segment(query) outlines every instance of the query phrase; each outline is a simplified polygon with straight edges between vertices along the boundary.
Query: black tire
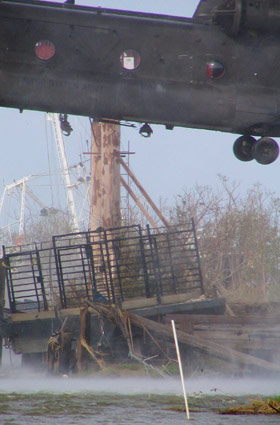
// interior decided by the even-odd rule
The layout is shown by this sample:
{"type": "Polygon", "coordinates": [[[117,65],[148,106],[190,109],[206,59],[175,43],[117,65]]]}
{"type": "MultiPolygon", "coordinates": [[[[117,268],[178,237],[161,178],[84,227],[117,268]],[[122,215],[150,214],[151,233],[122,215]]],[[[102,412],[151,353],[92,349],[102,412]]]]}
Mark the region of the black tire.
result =
{"type": "Polygon", "coordinates": [[[241,161],[246,162],[250,161],[254,159],[253,150],[254,147],[256,143],[256,139],[250,136],[240,136],[235,142],[233,146],[233,151],[236,157],[241,161]]]}
{"type": "Polygon", "coordinates": [[[274,139],[266,137],[263,137],[256,142],[253,148],[253,155],[255,160],[259,163],[263,165],[267,165],[272,163],[278,158],[279,154],[279,148],[278,144],[274,139]]]}

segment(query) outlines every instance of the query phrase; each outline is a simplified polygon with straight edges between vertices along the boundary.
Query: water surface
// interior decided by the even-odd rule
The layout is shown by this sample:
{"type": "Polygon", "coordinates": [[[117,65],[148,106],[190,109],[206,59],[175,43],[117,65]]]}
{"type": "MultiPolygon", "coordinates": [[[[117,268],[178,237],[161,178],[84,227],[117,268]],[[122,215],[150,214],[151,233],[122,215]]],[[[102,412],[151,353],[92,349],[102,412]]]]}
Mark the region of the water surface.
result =
{"type": "MultiPolygon", "coordinates": [[[[8,372],[2,371],[0,375],[0,424],[9,425],[71,425],[95,425],[99,424],[110,425],[176,425],[187,424],[185,412],[174,410],[184,406],[180,381],[176,378],[169,379],[101,377],[72,378],[50,378],[43,375],[30,374],[17,370],[8,372]]],[[[212,411],[214,409],[221,409],[234,404],[238,404],[250,394],[252,398],[261,395],[276,395],[279,387],[277,380],[253,379],[227,379],[223,380],[212,377],[186,379],[186,386],[191,410],[189,423],[196,425],[257,425],[280,424],[280,415],[260,416],[244,416],[221,415],[212,411]],[[201,412],[192,412],[193,408],[201,412]]]]}

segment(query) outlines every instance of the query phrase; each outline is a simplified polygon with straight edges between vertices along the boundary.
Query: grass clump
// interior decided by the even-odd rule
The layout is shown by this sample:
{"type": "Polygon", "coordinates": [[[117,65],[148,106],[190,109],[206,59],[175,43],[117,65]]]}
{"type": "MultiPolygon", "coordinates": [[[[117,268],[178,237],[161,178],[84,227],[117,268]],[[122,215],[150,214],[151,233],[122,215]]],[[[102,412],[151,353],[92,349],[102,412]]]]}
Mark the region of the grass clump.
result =
{"type": "Polygon", "coordinates": [[[280,397],[278,396],[273,398],[268,398],[265,400],[253,400],[248,404],[240,406],[233,406],[226,409],[221,410],[220,413],[223,414],[241,415],[244,414],[248,415],[249,414],[280,414],[280,397]]]}

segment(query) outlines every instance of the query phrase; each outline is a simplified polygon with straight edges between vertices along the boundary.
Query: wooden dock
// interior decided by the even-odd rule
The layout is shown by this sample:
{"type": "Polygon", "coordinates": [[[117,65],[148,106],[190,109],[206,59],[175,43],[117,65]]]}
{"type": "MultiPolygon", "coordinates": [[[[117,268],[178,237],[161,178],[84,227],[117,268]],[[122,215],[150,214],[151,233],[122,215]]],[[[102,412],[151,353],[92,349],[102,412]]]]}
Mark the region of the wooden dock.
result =
{"type": "MultiPolygon", "coordinates": [[[[203,355],[218,358],[229,363],[234,359],[236,364],[278,373],[280,360],[280,328],[278,316],[248,315],[233,317],[225,315],[229,310],[224,298],[205,299],[204,290],[194,227],[192,222],[187,229],[171,229],[154,232],[148,227],[145,231],[138,226],[133,226],[73,234],[56,236],[51,243],[16,250],[5,248],[1,266],[0,292],[2,307],[5,284],[8,292],[9,307],[0,318],[0,335],[15,352],[23,354],[23,359],[31,364],[36,361],[45,361],[50,336],[60,336],[67,317],[67,335],[73,339],[72,349],[76,349],[81,333],[81,308],[84,302],[98,304],[117,310],[132,323],[132,327],[141,355],[149,357],[151,351],[159,358],[156,339],[163,340],[163,346],[170,347],[170,320],[174,318],[179,332],[179,340],[188,352],[199,350],[203,355]],[[146,329],[151,332],[151,343],[146,346],[146,329]]],[[[91,314],[87,321],[89,341],[84,342],[90,352],[104,343],[103,335],[108,343],[104,348],[113,355],[127,357],[129,352],[119,325],[104,317],[101,325],[98,314],[91,314]]]]}
{"type": "MultiPolygon", "coordinates": [[[[224,315],[174,314],[165,315],[165,322],[168,323],[172,318],[176,322],[178,329],[200,339],[207,345],[216,344],[233,351],[243,353],[255,358],[264,360],[276,366],[280,365],[280,315],[271,316],[251,315],[232,317],[224,315]]],[[[236,357],[232,353],[231,356],[236,357]]]]}
{"type": "MultiPolygon", "coordinates": [[[[7,326],[9,330],[8,333],[13,336],[13,348],[15,352],[19,354],[44,353],[47,351],[47,346],[50,335],[56,330],[60,328],[61,324],[66,317],[70,318],[73,326],[76,330],[75,334],[77,335],[77,331],[80,327],[80,308],[73,308],[58,310],[52,310],[37,312],[14,313],[9,315],[7,326]]],[[[185,301],[181,303],[158,305],[146,307],[151,302],[143,297],[141,307],[139,298],[137,302],[138,309],[135,309],[133,303],[125,309],[135,314],[151,318],[155,317],[164,316],[165,312],[172,312],[176,313],[180,310],[187,313],[199,311],[201,313],[211,311],[214,313],[224,312],[225,308],[225,300],[220,298],[209,300],[205,299],[190,301],[185,301]]],[[[175,301],[171,296],[170,300],[175,301]]]]}

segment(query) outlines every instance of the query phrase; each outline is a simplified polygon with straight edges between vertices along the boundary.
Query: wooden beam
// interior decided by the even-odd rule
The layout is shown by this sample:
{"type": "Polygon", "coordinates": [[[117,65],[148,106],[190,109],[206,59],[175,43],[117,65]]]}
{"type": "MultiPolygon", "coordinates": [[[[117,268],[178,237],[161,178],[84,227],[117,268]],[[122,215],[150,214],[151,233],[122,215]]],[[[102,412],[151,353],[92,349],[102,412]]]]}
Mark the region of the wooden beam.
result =
{"type": "MultiPolygon", "coordinates": [[[[179,342],[199,349],[213,356],[227,361],[228,362],[234,361],[242,365],[250,366],[254,366],[260,369],[273,372],[280,372],[280,366],[278,365],[250,355],[241,352],[210,341],[206,341],[200,338],[181,331],[177,331],[177,334],[179,342]]],[[[150,330],[166,337],[172,340],[173,336],[171,325],[158,323],[152,320],[130,313],[128,314],[132,323],[137,326],[143,326],[150,330]]]]}
{"type": "Polygon", "coordinates": [[[123,178],[122,176],[121,178],[121,182],[124,187],[132,198],[136,204],[142,212],[150,224],[158,231],[158,227],[157,225],[146,209],[143,205],[139,200],[132,190],[123,178]]]}
{"type": "MultiPolygon", "coordinates": [[[[223,313],[225,308],[225,299],[217,298],[213,299],[193,300],[183,302],[163,305],[156,305],[152,307],[145,307],[139,308],[133,307],[134,313],[143,317],[171,314],[178,313],[212,312],[219,313],[223,313]]],[[[125,308],[130,309],[129,306],[125,308]]]]}
{"type": "Polygon", "coordinates": [[[166,228],[170,228],[170,226],[168,222],[152,200],[151,198],[140,183],[136,177],[124,161],[120,157],[120,162],[122,166],[133,181],[142,194],[150,205],[156,214],[162,222],[166,227],[166,228]]]}
{"type": "Polygon", "coordinates": [[[266,317],[249,315],[245,316],[239,316],[231,317],[227,315],[221,314],[220,315],[212,314],[208,315],[204,314],[171,314],[166,317],[170,321],[173,319],[179,322],[191,321],[195,324],[205,324],[212,325],[210,324],[235,325],[258,325],[265,326],[263,325],[275,326],[280,324],[280,316],[264,316],[266,317]]]}
{"type": "MultiPolygon", "coordinates": [[[[240,365],[253,366],[267,371],[280,373],[280,365],[269,362],[251,355],[246,354],[241,352],[210,341],[206,341],[201,338],[192,335],[182,331],[177,331],[177,336],[179,342],[199,349],[215,357],[226,361],[230,363],[233,361],[240,364],[240,365]]],[[[146,329],[173,340],[173,333],[171,324],[163,324],[126,311],[126,313],[119,309],[115,309],[112,305],[110,306],[99,303],[93,303],[87,300],[85,302],[88,307],[88,310],[105,316],[109,320],[115,321],[115,317],[124,315],[135,326],[146,329]]]]}

